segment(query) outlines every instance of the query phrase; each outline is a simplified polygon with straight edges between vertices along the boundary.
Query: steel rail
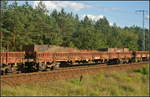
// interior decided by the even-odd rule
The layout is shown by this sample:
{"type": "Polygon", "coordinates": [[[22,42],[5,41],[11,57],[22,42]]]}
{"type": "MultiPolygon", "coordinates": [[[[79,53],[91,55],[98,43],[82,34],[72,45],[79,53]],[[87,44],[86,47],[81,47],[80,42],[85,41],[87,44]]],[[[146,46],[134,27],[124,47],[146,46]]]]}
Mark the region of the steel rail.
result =
{"type": "Polygon", "coordinates": [[[126,64],[110,65],[103,65],[102,67],[100,63],[100,65],[86,66],[80,66],[74,67],[62,68],[57,70],[44,72],[25,73],[9,75],[5,75],[1,76],[1,84],[2,86],[7,85],[8,85],[8,83],[12,85],[13,84],[14,86],[24,84],[26,84],[38,82],[47,82],[51,80],[70,79],[68,78],[78,77],[82,76],[86,74],[91,74],[101,72],[110,71],[108,72],[115,70],[128,70],[137,68],[148,64],[148,62],[142,62],[138,63],[126,64]]]}

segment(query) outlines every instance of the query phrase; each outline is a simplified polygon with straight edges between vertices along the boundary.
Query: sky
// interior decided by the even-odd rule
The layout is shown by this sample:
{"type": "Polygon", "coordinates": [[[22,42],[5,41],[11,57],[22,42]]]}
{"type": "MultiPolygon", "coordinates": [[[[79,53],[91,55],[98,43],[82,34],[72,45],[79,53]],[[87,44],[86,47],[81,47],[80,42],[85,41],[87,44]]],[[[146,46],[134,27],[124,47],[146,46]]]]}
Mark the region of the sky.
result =
{"type": "MultiPolygon", "coordinates": [[[[121,27],[130,26],[136,25],[142,27],[142,13],[138,12],[135,11],[138,10],[146,10],[144,19],[145,23],[145,28],[149,28],[149,1],[42,1],[46,6],[50,13],[53,9],[57,9],[59,12],[62,7],[67,12],[72,12],[79,15],[80,19],[83,19],[86,15],[91,19],[95,21],[101,18],[106,17],[111,25],[114,23],[121,27]]],[[[34,8],[40,2],[38,1],[29,1],[29,5],[30,3],[34,8]]],[[[24,1],[20,1],[17,3],[22,4],[24,3],[24,1]]]]}

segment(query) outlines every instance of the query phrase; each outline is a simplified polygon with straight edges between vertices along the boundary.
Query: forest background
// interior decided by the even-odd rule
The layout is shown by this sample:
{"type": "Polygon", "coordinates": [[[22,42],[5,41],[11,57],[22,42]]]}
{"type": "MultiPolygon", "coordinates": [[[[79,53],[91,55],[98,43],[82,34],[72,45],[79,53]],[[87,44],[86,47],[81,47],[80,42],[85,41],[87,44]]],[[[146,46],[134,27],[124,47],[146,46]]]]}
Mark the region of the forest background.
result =
{"type": "MultiPolygon", "coordinates": [[[[100,19],[96,21],[91,20],[88,16],[86,16],[81,20],[77,14],[71,13],[73,12],[68,13],[63,9],[60,10],[62,11],[53,10],[50,14],[43,3],[41,1],[34,9],[27,1],[26,3],[22,5],[18,5],[17,1],[13,3],[8,5],[8,1],[4,1],[2,2],[1,3],[1,36],[1,40],[2,50],[15,51],[21,51],[23,46],[25,45],[34,44],[41,44],[56,45],[82,49],[88,49],[92,50],[93,49],[97,50],[101,48],[106,48],[125,47],[130,49],[131,50],[142,50],[142,44],[143,36],[142,31],[143,29],[139,27],[134,25],[133,26],[121,28],[114,23],[113,26],[109,25],[109,22],[106,17],[100,19]]],[[[145,30],[146,46],[146,50],[150,49],[149,48],[150,39],[149,35],[150,35],[149,29],[144,29],[145,30]]]]}

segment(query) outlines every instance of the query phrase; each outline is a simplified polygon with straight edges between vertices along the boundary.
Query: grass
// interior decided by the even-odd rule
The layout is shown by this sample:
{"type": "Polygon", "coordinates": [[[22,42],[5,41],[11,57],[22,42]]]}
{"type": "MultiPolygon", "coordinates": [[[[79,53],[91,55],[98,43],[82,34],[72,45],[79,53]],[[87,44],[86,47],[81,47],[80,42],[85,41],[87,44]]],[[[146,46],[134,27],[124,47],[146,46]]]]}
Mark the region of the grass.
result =
{"type": "Polygon", "coordinates": [[[68,80],[50,81],[46,83],[37,83],[13,87],[8,86],[3,88],[1,92],[2,96],[148,96],[149,94],[148,90],[149,90],[148,84],[149,82],[148,75],[149,77],[149,71],[148,66],[144,66],[144,67],[135,70],[129,71],[116,71],[103,73],[99,73],[94,75],[89,75],[83,76],[83,78],[81,82],[80,83],[80,78],[75,78],[68,80]]]}

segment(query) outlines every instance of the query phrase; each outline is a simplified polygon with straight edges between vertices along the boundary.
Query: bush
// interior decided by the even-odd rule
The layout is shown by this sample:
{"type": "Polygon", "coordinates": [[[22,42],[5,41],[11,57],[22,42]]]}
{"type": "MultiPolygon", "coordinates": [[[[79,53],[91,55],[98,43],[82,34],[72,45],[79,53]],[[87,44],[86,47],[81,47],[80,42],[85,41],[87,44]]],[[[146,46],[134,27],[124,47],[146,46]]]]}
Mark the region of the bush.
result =
{"type": "Polygon", "coordinates": [[[140,73],[144,75],[148,75],[149,71],[149,66],[146,66],[142,67],[143,68],[132,70],[135,72],[136,72],[140,73]]]}

